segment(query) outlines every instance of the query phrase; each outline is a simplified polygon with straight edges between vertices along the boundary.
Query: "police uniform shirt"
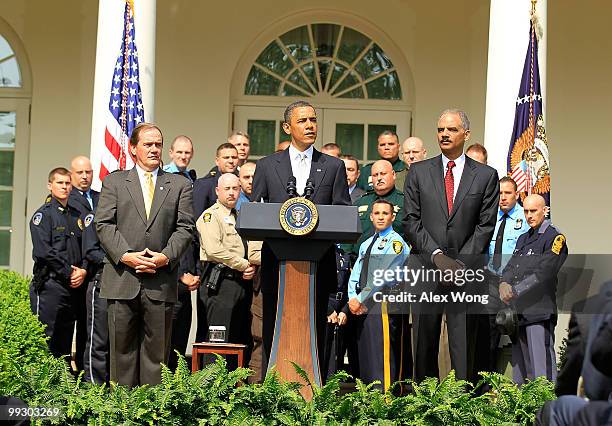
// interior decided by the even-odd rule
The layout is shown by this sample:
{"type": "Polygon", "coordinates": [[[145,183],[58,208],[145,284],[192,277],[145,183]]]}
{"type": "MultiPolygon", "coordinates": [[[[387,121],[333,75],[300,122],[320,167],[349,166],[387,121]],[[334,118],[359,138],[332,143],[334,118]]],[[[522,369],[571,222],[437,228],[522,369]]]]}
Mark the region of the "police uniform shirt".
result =
{"type": "MultiPolygon", "coordinates": [[[[357,182],[357,186],[364,190],[369,191],[373,190],[373,186],[371,174],[371,170],[374,163],[372,163],[362,166],[360,171],[360,175],[357,182]]],[[[397,173],[401,171],[405,168],[404,162],[398,157],[392,164],[393,170],[397,173]]]]}
{"type": "Polygon", "coordinates": [[[105,253],[100,244],[95,230],[94,221],[94,213],[82,214],[80,219],[83,225],[82,238],[82,245],[83,267],[85,269],[89,269],[94,270],[102,264],[105,256],[105,253]]]}
{"type": "MultiPolygon", "coordinates": [[[[367,250],[375,235],[368,238],[362,243],[359,249],[359,256],[351,272],[348,285],[348,296],[349,300],[355,298],[361,302],[367,299],[370,293],[378,287],[370,281],[374,270],[388,270],[395,269],[395,267],[403,265],[409,254],[410,250],[408,245],[401,236],[392,227],[388,227],[379,234],[377,239],[372,247],[370,254],[370,260],[368,266],[368,285],[357,295],[357,287],[359,283],[363,264],[367,250]]],[[[393,282],[384,282],[387,286],[397,284],[393,282]]]]}
{"type": "Polygon", "coordinates": [[[200,243],[200,260],[216,263],[221,263],[234,270],[243,271],[249,266],[249,262],[245,257],[245,251],[243,242],[235,227],[236,219],[229,209],[223,205],[217,200],[214,205],[207,209],[196,222],[196,226],[199,233],[200,243]]]}
{"type": "Polygon", "coordinates": [[[383,196],[379,196],[373,191],[371,191],[361,197],[355,204],[358,208],[358,213],[362,228],[362,234],[357,242],[352,246],[351,251],[356,254],[363,241],[374,233],[373,226],[370,217],[372,206],[375,200],[379,198],[385,199],[393,204],[394,208],[395,219],[392,224],[393,228],[397,233],[401,234],[403,230],[401,221],[403,216],[402,212],[404,204],[404,194],[396,189],[394,188],[383,196]]]}
{"type": "Polygon", "coordinates": [[[47,266],[64,281],[69,281],[72,271],[71,265],[79,267],[82,263],[81,248],[81,232],[83,225],[79,211],[68,204],[65,208],[56,198],[50,197],[49,201],[36,211],[30,222],[30,228],[33,246],[33,261],[47,266]]]}
{"type": "Polygon", "coordinates": [[[494,232],[488,249],[489,257],[488,269],[499,276],[510,259],[519,237],[530,229],[525,217],[523,208],[518,203],[507,213],[509,217],[506,220],[504,231],[502,246],[501,266],[496,270],[493,265],[493,257],[495,253],[496,240],[499,229],[502,223],[502,219],[504,212],[499,208],[494,232]]]}
{"type": "Polygon", "coordinates": [[[192,182],[194,181],[187,170],[180,170],[173,161],[163,167],[163,171],[174,174],[179,174],[187,178],[192,182]]]}

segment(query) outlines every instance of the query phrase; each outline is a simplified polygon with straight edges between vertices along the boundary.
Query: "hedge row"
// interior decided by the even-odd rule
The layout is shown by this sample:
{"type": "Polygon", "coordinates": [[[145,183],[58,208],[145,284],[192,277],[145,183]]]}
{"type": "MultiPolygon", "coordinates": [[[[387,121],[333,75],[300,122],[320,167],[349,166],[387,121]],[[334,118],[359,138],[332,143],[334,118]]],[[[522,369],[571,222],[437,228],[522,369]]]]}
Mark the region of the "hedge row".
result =
{"type": "Polygon", "coordinates": [[[469,383],[455,379],[452,373],[444,380],[428,379],[418,384],[412,382],[413,392],[405,397],[383,393],[357,380],[356,392],[340,395],[340,383],[349,377],[340,372],[321,388],[313,386],[313,401],[305,401],[299,392],[300,384],[281,382],[276,374],[268,374],[263,384],[243,384],[251,371],[244,369],[228,372],[223,359],[192,375],[184,359],[180,360],[176,373],[163,368],[161,385],[129,389],[119,385],[98,386],[83,382],[68,372],[65,362],[54,358],[48,353],[42,326],[31,313],[28,301],[28,280],[12,272],[0,272],[0,395],[11,395],[26,401],[30,407],[60,408],[59,416],[38,421],[34,423],[106,425],[135,425],[140,424],[173,425],[259,424],[274,425],[343,425],[356,424],[459,425],[532,424],[537,409],[554,396],[552,384],[544,379],[538,379],[519,388],[506,377],[496,374],[483,374],[482,381],[489,384],[493,391],[476,397],[469,383]]]}

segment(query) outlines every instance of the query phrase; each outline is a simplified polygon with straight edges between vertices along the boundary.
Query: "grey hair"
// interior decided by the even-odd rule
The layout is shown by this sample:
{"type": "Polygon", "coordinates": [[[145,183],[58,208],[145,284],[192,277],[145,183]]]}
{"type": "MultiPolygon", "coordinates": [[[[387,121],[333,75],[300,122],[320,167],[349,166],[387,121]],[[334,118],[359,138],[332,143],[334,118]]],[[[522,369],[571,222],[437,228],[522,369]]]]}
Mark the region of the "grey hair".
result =
{"type": "Polygon", "coordinates": [[[228,142],[230,142],[230,140],[236,136],[241,136],[245,138],[250,141],[250,137],[247,132],[239,131],[234,130],[230,135],[228,138],[228,142]]]}
{"type": "Polygon", "coordinates": [[[444,116],[450,114],[454,114],[459,115],[461,122],[461,124],[464,130],[470,130],[470,122],[467,115],[463,110],[457,109],[445,109],[440,115],[438,121],[444,116]]]}

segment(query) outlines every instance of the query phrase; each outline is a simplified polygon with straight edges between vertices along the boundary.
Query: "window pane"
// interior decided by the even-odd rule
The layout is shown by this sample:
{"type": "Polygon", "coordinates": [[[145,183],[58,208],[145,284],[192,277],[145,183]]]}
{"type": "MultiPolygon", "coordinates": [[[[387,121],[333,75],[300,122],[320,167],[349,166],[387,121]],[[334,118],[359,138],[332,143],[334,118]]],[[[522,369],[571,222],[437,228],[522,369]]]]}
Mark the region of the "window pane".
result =
{"type": "Polygon", "coordinates": [[[396,132],[396,125],[385,125],[370,124],[368,127],[368,160],[377,160],[380,158],[377,149],[378,140],[378,136],[384,131],[388,130],[396,132]]]}
{"type": "Polygon", "coordinates": [[[346,93],[345,93],[338,97],[341,98],[358,99],[365,98],[362,87],[358,87],[346,93]]]}
{"type": "Polygon", "coordinates": [[[363,159],[364,125],[362,124],[351,124],[340,123],[336,124],[335,143],[339,145],[343,154],[353,155],[359,159],[363,159]]]}
{"type": "Polygon", "coordinates": [[[352,73],[347,76],[342,81],[339,86],[335,89],[334,94],[340,93],[342,91],[358,83],[360,83],[359,82],[356,76],[352,73]]]}
{"type": "Polygon", "coordinates": [[[288,84],[285,84],[281,90],[280,95],[283,96],[297,96],[299,97],[310,96],[309,94],[305,94],[303,91],[299,90],[292,86],[288,84]]]}
{"type": "Polygon", "coordinates": [[[327,57],[332,57],[334,52],[337,41],[340,28],[338,25],[330,24],[313,24],[312,27],[313,36],[316,47],[316,53],[318,57],[326,56],[327,57]]]}
{"type": "Polygon", "coordinates": [[[344,73],[346,71],[346,67],[340,64],[336,63],[335,62],[333,69],[332,74],[328,88],[329,91],[344,73]]]}
{"type": "Polygon", "coordinates": [[[402,97],[400,85],[398,77],[395,71],[367,83],[367,87],[368,97],[374,99],[379,99],[400,100],[402,97]]]}
{"type": "Polygon", "coordinates": [[[256,62],[266,67],[275,73],[281,76],[285,76],[292,67],[293,66],[290,60],[283,52],[275,40],[267,46],[257,59],[256,62]]]}
{"type": "Polygon", "coordinates": [[[261,156],[268,155],[274,152],[275,144],[275,136],[276,120],[248,120],[248,129],[247,131],[250,136],[251,148],[251,155],[261,156]]]}
{"type": "Polygon", "coordinates": [[[0,226],[11,226],[12,204],[12,191],[0,191],[0,226]]]}
{"type": "Polygon", "coordinates": [[[330,69],[331,61],[327,60],[325,61],[318,61],[319,71],[320,76],[321,80],[322,90],[324,89],[327,79],[329,70],[330,69]]]}
{"type": "Polygon", "coordinates": [[[303,26],[292,30],[284,34],[280,38],[289,51],[292,56],[299,62],[312,57],[311,49],[307,27],[303,26]]]}
{"type": "Polygon", "coordinates": [[[309,93],[313,92],[312,91],[308,85],[306,81],[302,75],[298,70],[296,70],[289,76],[288,80],[297,85],[305,90],[309,93]]]}
{"type": "Polygon", "coordinates": [[[379,46],[375,44],[370,49],[359,62],[355,67],[356,70],[364,80],[377,74],[392,67],[393,65],[390,60],[379,46]]]}
{"type": "Polygon", "coordinates": [[[345,27],[343,33],[341,44],[337,56],[340,59],[350,64],[354,61],[357,57],[367,46],[371,40],[364,35],[354,30],[345,27]]]}
{"type": "Polygon", "coordinates": [[[6,39],[1,36],[0,37],[0,60],[5,58],[14,54],[14,52],[10,46],[6,39]]]}
{"type": "Polygon", "coordinates": [[[21,81],[19,69],[16,58],[14,57],[10,59],[1,63],[0,64],[0,87],[21,87],[21,81]]]}
{"type": "Polygon", "coordinates": [[[15,145],[15,138],[16,116],[16,112],[0,112],[0,148],[13,148],[15,145]]]}
{"type": "Polygon", "coordinates": [[[7,231],[0,231],[0,266],[8,266],[10,262],[10,231],[6,230],[7,231]]]}
{"type": "Polygon", "coordinates": [[[245,88],[245,95],[267,95],[276,96],[280,85],[280,81],[274,77],[254,66],[250,71],[245,88]]]}
{"type": "Polygon", "coordinates": [[[0,186],[13,186],[13,180],[14,158],[14,151],[0,151],[0,186]]]}
{"type": "Polygon", "coordinates": [[[309,79],[311,81],[315,88],[318,87],[315,70],[314,63],[310,62],[302,66],[302,68],[305,74],[309,79]]]}

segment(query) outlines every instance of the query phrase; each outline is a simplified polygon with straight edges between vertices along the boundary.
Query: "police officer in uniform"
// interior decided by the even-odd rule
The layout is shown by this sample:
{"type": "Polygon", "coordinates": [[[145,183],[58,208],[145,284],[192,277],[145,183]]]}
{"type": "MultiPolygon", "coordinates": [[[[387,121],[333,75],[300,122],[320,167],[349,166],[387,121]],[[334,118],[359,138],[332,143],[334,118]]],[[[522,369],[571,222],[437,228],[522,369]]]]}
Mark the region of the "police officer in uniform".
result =
{"type": "Polygon", "coordinates": [[[84,380],[98,384],[107,383],[109,376],[109,355],[107,304],[107,300],[100,297],[101,277],[105,253],[100,244],[93,223],[95,213],[87,213],[80,216],[83,224],[82,241],[83,266],[87,269],[86,306],[86,319],[87,331],[84,356],[84,380]]]}
{"type": "Polygon", "coordinates": [[[351,251],[356,255],[361,244],[369,237],[373,234],[373,225],[370,219],[370,215],[373,202],[379,198],[387,200],[394,206],[394,212],[395,218],[393,222],[394,230],[400,234],[402,233],[401,216],[400,212],[403,208],[404,202],[404,194],[395,188],[395,173],[390,162],[386,160],[379,160],[372,165],[371,172],[371,180],[374,186],[372,190],[357,200],[355,204],[357,206],[362,228],[362,234],[356,244],[354,244],[351,251]]]}
{"type": "MultiPolygon", "coordinates": [[[[200,259],[203,263],[202,288],[200,294],[205,310],[205,318],[207,326],[224,326],[226,331],[225,340],[228,342],[245,344],[250,348],[252,344],[250,329],[250,308],[252,297],[252,281],[260,261],[257,255],[249,257],[247,242],[242,239],[235,229],[236,219],[235,205],[240,193],[240,185],[238,177],[231,173],[226,173],[219,178],[216,194],[218,198],[214,205],[207,209],[196,222],[200,240],[200,259]]],[[[198,340],[206,340],[207,328],[201,320],[198,326],[198,340]]],[[[248,351],[244,365],[248,365],[249,358],[248,351]]]]}
{"type": "MultiPolygon", "coordinates": [[[[403,170],[405,166],[399,155],[400,149],[399,139],[396,133],[387,129],[379,135],[377,148],[380,159],[389,161],[392,165],[393,170],[397,173],[403,170]]],[[[370,163],[362,167],[359,178],[357,182],[357,186],[366,191],[371,191],[374,186],[373,177],[371,171],[374,163],[370,163]]]]}
{"type": "MultiPolygon", "coordinates": [[[[72,345],[75,322],[84,311],[84,290],[83,283],[87,273],[82,264],[81,245],[81,232],[83,226],[79,211],[68,204],[68,200],[72,186],[70,172],[61,166],[49,172],[48,187],[52,195],[45,204],[34,213],[30,225],[33,246],[34,274],[30,290],[31,309],[46,327],[45,332],[49,338],[48,343],[51,353],[57,357],[70,354],[72,345]]],[[[77,353],[77,368],[82,369],[82,351],[77,353]]]]}
{"type": "Polygon", "coordinates": [[[502,302],[513,305],[518,314],[518,324],[517,335],[513,340],[513,351],[512,362],[514,383],[523,384],[527,378],[532,380],[541,375],[554,382],[557,372],[554,345],[554,330],[556,323],[556,297],[557,275],[568,254],[565,236],[558,231],[546,218],[546,206],[544,198],[538,194],[532,194],[525,199],[524,204],[525,217],[531,229],[519,237],[514,253],[504,270],[502,280],[499,286],[499,294],[502,302]]]}
{"type": "Polygon", "coordinates": [[[359,364],[359,376],[366,384],[379,380],[384,391],[388,390],[391,384],[400,378],[400,370],[404,363],[401,357],[401,349],[402,315],[389,314],[389,307],[386,301],[379,300],[379,295],[389,293],[389,287],[395,285],[394,281],[382,284],[372,281],[373,270],[390,270],[403,265],[409,254],[410,249],[400,234],[393,229],[392,224],[395,218],[394,207],[390,201],[378,198],[372,205],[370,217],[375,233],[361,244],[357,261],[351,273],[348,288],[348,306],[356,323],[359,364]]]}

